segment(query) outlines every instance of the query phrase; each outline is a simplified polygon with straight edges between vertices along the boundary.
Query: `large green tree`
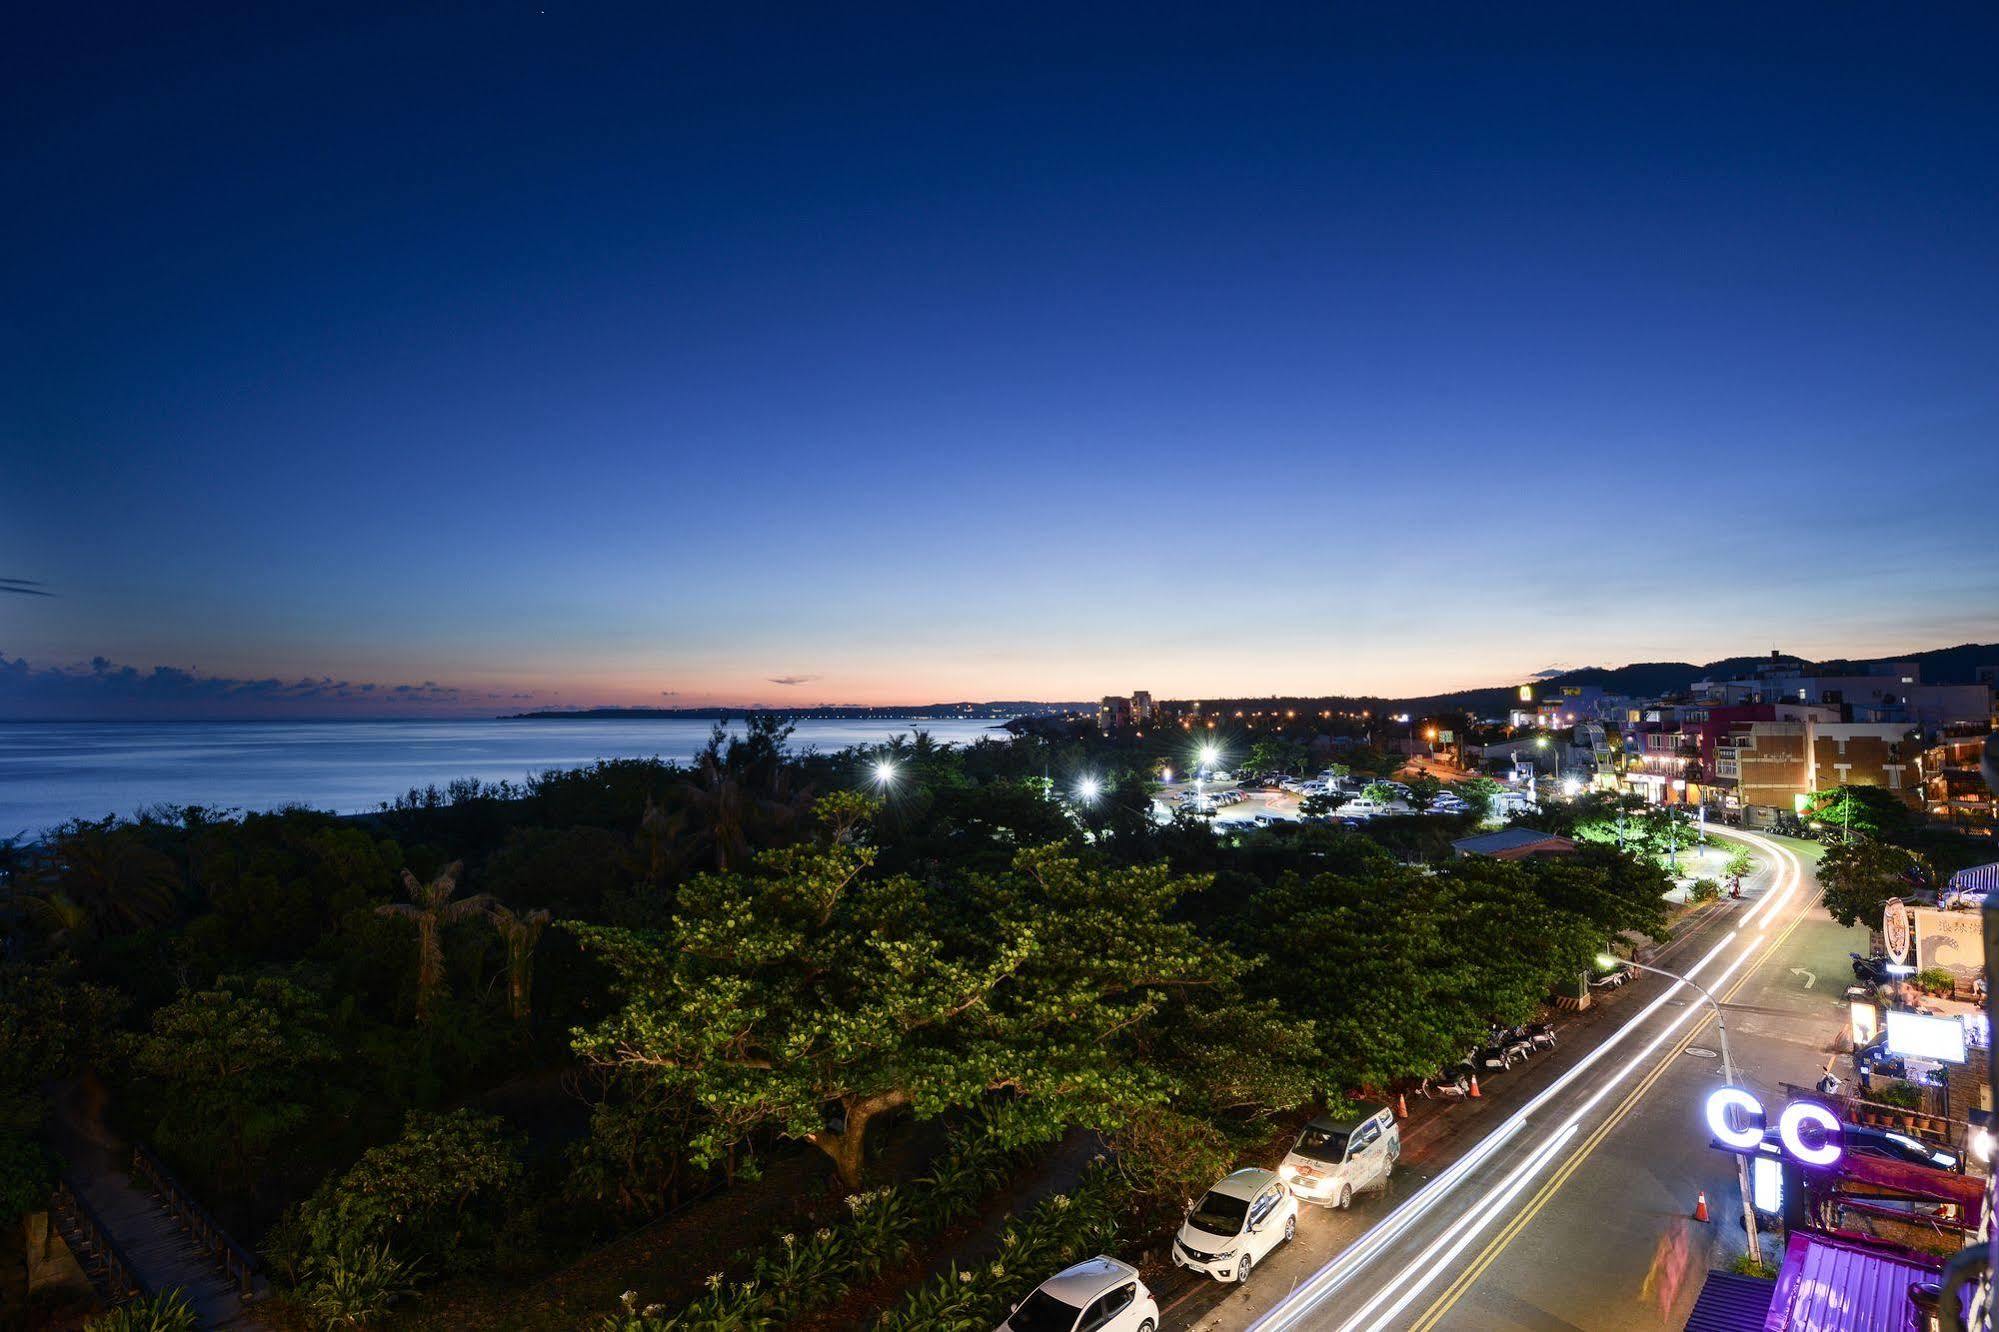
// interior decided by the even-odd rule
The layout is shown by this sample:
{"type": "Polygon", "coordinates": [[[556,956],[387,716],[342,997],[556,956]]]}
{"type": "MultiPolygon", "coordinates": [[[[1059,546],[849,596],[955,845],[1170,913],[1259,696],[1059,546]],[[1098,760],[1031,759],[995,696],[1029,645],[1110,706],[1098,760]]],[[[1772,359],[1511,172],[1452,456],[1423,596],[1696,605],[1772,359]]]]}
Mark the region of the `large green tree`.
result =
{"type": "Polygon", "coordinates": [[[462,862],[452,862],[427,884],[405,868],[402,877],[410,902],[378,906],[378,914],[404,919],[416,928],[417,959],[415,1011],[419,1022],[428,1022],[436,1003],[446,991],[445,959],[441,940],[445,927],[481,915],[491,906],[491,899],[484,895],[454,900],[462,862]]]}
{"type": "Polygon", "coordinates": [[[1885,904],[1889,899],[1906,896],[1928,879],[1927,867],[1917,854],[1864,836],[1849,842],[1834,843],[1825,850],[1817,869],[1817,877],[1824,890],[1823,904],[1838,922],[1850,926],[1863,923],[1879,928],[1885,904]]]}
{"type": "Polygon", "coordinates": [[[275,1146],[307,1120],[318,1068],[332,1062],[336,1052],[326,1033],[326,1018],[317,996],[280,978],[221,978],[213,989],[186,992],[153,1013],[147,1030],[128,1039],[126,1050],[131,1069],[150,1083],[149,1093],[138,1102],[154,1112],[153,1136],[162,1146],[195,1156],[205,1168],[238,1181],[252,1179],[275,1146]]]}
{"type": "Polygon", "coordinates": [[[872,873],[872,850],[838,843],[763,854],[749,874],[701,875],[683,887],[670,929],[645,932],[579,925],[570,928],[617,973],[623,1005],[609,1020],[576,1036],[579,1051],[606,1064],[642,1070],[693,1096],[712,1116],[693,1143],[699,1159],[713,1159],[745,1132],[765,1125],[818,1146],[850,1187],[863,1178],[868,1128],[880,1115],[907,1107],[927,1117],[1005,1089],[1055,1115],[1102,1121],[1110,1107],[1145,1102],[1163,1094],[1165,1075],[1121,1056],[1127,1037],[1175,991],[1225,981],[1237,964],[1169,916],[1178,899],[1201,885],[1159,867],[1095,870],[1052,850],[1023,852],[1002,876],[934,885],[872,873]]]}

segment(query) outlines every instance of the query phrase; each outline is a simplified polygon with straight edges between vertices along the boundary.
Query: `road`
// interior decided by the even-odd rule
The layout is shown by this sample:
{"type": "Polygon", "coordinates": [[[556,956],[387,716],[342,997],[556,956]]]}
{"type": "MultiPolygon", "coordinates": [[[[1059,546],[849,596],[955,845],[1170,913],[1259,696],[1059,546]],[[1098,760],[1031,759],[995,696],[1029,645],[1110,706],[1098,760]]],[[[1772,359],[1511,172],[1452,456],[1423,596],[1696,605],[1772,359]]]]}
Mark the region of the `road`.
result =
{"type": "MultiPolygon", "coordinates": [[[[1709,1149],[1700,1119],[1702,1092],[1720,1082],[1711,1012],[1687,986],[1649,976],[1564,1028],[1563,1048],[1486,1083],[1487,1098],[1411,1124],[1404,1164],[1387,1194],[1342,1213],[1308,1209],[1294,1242],[1270,1257],[1243,1288],[1223,1288],[1175,1273],[1157,1280],[1166,1329],[1211,1332],[1428,1328],[1507,1329],[1680,1328],[1706,1269],[1743,1247],[1733,1161],[1709,1149]],[[1689,1219],[1696,1193],[1705,1189],[1714,1221],[1701,1226],[1689,1219]]],[[[1837,999],[1846,977],[1846,936],[1822,914],[1802,844],[1731,832],[1750,844],[1762,863],[1742,903],[1721,903],[1658,963],[1690,974],[1737,1006],[1730,1033],[1735,1059],[1756,1089],[1815,1078],[1838,1017],[1837,999]],[[1810,990],[1792,966],[1814,973],[1810,990]]]]}

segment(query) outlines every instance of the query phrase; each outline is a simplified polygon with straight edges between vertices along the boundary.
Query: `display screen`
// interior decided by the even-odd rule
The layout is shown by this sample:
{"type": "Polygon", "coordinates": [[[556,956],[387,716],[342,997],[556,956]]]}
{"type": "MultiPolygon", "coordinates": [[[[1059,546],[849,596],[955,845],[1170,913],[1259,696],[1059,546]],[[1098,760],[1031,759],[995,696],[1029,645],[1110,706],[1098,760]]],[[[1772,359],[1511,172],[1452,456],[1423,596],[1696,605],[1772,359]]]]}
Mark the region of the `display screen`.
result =
{"type": "Polygon", "coordinates": [[[1957,1017],[1938,1017],[1919,1013],[1890,1010],[1886,1015],[1887,1046],[1890,1052],[1899,1055],[1962,1065],[1967,1059],[1965,1028],[1962,1019],[1957,1017]]]}

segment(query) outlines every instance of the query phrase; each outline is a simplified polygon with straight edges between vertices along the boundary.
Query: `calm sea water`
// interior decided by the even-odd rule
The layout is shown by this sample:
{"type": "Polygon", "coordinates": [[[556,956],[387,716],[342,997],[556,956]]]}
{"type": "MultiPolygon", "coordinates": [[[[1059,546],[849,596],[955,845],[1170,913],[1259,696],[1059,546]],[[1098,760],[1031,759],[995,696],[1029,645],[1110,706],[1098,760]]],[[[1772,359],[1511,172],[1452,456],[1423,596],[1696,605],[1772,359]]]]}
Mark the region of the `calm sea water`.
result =
{"type": "MultiPolygon", "coordinates": [[[[344,813],[370,810],[410,789],[467,777],[518,780],[551,768],[573,767],[602,758],[649,757],[685,761],[704,747],[711,722],[664,719],[615,721],[404,721],[285,723],[0,723],[0,837],[39,831],[73,817],[128,815],[159,802],[251,811],[297,804],[344,813]]],[[[923,728],[940,741],[962,743],[987,735],[1004,736],[991,722],[956,720],[800,721],[791,746],[828,752],[923,728]]]]}

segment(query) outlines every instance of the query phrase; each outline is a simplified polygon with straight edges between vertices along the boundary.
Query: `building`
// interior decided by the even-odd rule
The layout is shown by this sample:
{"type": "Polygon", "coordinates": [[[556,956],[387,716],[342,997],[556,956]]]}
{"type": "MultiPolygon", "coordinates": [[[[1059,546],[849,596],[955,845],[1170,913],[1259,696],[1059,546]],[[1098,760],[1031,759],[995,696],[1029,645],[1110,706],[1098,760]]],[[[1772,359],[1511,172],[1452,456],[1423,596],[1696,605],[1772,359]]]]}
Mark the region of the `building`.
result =
{"type": "Polygon", "coordinates": [[[1458,857],[1479,856],[1504,860],[1536,859],[1573,854],[1578,846],[1573,840],[1532,829],[1517,826],[1454,840],[1451,846],[1458,857]]]}
{"type": "Polygon", "coordinates": [[[1841,708],[1840,720],[1852,722],[1903,722],[1933,728],[1990,724],[1994,695],[1991,683],[1924,684],[1917,663],[1885,662],[1829,670],[1775,653],[1748,678],[1725,681],[1699,681],[1692,687],[1696,702],[1711,704],[1768,703],[1804,703],[1841,708]]]}
{"type": "Polygon", "coordinates": [[[1880,787],[1895,793],[1912,807],[1921,803],[1922,791],[1915,759],[1922,749],[1911,727],[1903,723],[1827,723],[1809,716],[1803,720],[1755,721],[1734,724],[1717,749],[1716,777],[1732,784],[1736,797],[1755,823],[1766,824],[1781,812],[1800,812],[1812,795],[1844,785],[1880,787]]]}
{"type": "Polygon", "coordinates": [[[1150,691],[1135,691],[1131,698],[1131,708],[1134,722],[1141,726],[1150,724],[1156,716],[1156,708],[1150,691]]]}
{"type": "Polygon", "coordinates": [[[1599,685],[1521,685],[1518,692],[1518,701],[1508,714],[1508,724],[1515,729],[1565,730],[1580,723],[1620,719],[1633,703],[1630,699],[1606,693],[1599,685]]]}
{"type": "Polygon", "coordinates": [[[1106,733],[1129,728],[1133,720],[1132,699],[1120,696],[1105,696],[1100,702],[1097,715],[1098,728],[1106,733]]]}
{"type": "Polygon", "coordinates": [[[1917,769],[1924,809],[1931,816],[1955,823],[1982,824],[1989,828],[1995,821],[1994,800],[1981,775],[1980,764],[1986,739],[1983,735],[1942,738],[1917,756],[1917,769]]]}

